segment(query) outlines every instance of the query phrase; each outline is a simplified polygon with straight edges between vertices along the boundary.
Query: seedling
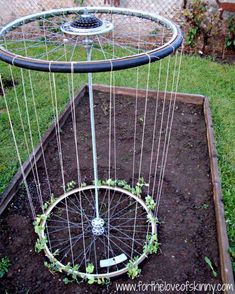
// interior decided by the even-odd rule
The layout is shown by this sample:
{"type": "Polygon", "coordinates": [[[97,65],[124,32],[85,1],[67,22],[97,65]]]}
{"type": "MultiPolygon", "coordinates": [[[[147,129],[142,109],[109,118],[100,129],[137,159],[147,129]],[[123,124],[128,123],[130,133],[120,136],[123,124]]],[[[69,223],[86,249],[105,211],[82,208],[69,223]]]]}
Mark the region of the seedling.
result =
{"type": "Polygon", "coordinates": [[[218,275],[214,268],[212,263],[210,259],[206,256],[204,259],[207,264],[211,270],[213,274],[214,277],[217,277],[218,275]]]}
{"type": "Polygon", "coordinates": [[[65,285],[66,285],[73,282],[74,281],[76,281],[78,284],[78,277],[77,272],[79,269],[79,265],[70,266],[72,265],[69,263],[65,266],[64,270],[65,270],[69,273],[67,274],[72,276],[72,278],[70,279],[66,278],[65,277],[63,281],[65,285]]]}
{"type": "Polygon", "coordinates": [[[203,210],[204,209],[208,209],[209,205],[205,203],[205,204],[202,205],[203,210]]]}
{"type": "Polygon", "coordinates": [[[157,254],[157,253],[159,249],[160,243],[158,243],[158,239],[156,234],[152,235],[152,237],[148,235],[147,234],[146,241],[147,241],[145,245],[144,246],[144,253],[147,254],[157,254]]]}
{"type": "Polygon", "coordinates": [[[124,180],[118,180],[117,183],[117,185],[121,187],[124,187],[129,184],[124,180]]]}
{"type": "Polygon", "coordinates": [[[41,226],[41,222],[46,220],[47,218],[47,216],[43,214],[42,215],[38,215],[33,223],[34,227],[35,234],[36,232],[39,236],[40,234],[43,230],[43,227],[41,226]]]}
{"type": "Polygon", "coordinates": [[[0,278],[2,278],[9,270],[10,264],[11,266],[10,259],[8,257],[4,257],[0,259],[0,278]]]}
{"type": "Polygon", "coordinates": [[[64,268],[65,271],[69,272],[71,269],[71,263],[69,261],[66,266],[64,268]]]}
{"type": "Polygon", "coordinates": [[[43,208],[46,209],[56,201],[56,199],[52,193],[51,198],[51,199],[45,203],[44,202],[43,208]]]}
{"type": "Polygon", "coordinates": [[[68,285],[68,284],[73,282],[73,280],[71,280],[66,277],[66,278],[63,279],[64,284],[67,285],[68,285]]]}
{"type": "Polygon", "coordinates": [[[91,284],[105,285],[109,285],[110,283],[110,279],[101,278],[95,279],[94,277],[89,277],[91,278],[88,278],[87,282],[89,283],[87,284],[93,285],[91,284]]]}
{"type": "Polygon", "coordinates": [[[152,211],[155,209],[156,205],[156,204],[152,197],[148,195],[149,196],[145,197],[145,200],[147,208],[152,211]]]}
{"type": "Polygon", "coordinates": [[[155,224],[159,223],[158,219],[152,215],[148,214],[147,217],[147,222],[151,223],[155,223],[155,224]]]}
{"type": "Polygon", "coordinates": [[[53,253],[53,255],[54,257],[59,255],[59,249],[56,249],[53,253]]]}
{"type": "Polygon", "coordinates": [[[74,281],[75,279],[77,282],[77,272],[79,269],[79,265],[75,265],[72,267],[71,268],[70,272],[74,281]]]}
{"type": "Polygon", "coordinates": [[[47,243],[48,242],[46,238],[38,238],[35,245],[35,251],[38,253],[45,249],[45,247],[47,243]]]}
{"type": "Polygon", "coordinates": [[[94,272],[94,265],[92,263],[88,263],[86,269],[86,273],[91,274],[94,272]]]}
{"type": "Polygon", "coordinates": [[[140,274],[141,273],[141,269],[139,269],[137,264],[136,262],[138,259],[138,257],[135,257],[131,262],[130,260],[127,266],[128,270],[128,274],[129,278],[133,279],[137,278],[140,274]]]}
{"type": "MultiPolygon", "coordinates": [[[[131,187],[125,180],[116,180],[112,179],[102,180],[98,180],[97,183],[98,186],[106,185],[112,187],[116,187],[114,186],[120,187],[126,190],[139,197],[141,197],[142,189],[144,186],[148,187],[148,186],[147,182],[146,184],[143,177],[141,177],[137,183],[135,187],[131,187]]],[[[93,180],[93,184],[95,184],[94,182],[93,180]]]]}
{"type": "Polygon", "coordinates": [[[110,186],[114,187],[116,185],[116,181],[112,179],[108,179],[106,182],[107,185],[110,186]]]}
{"type": "Polygon", "coordinates": [[[76,182],[74,181],[72,181],[68,183],[67,184],[65,189],[67,193],[68,192],[74,189],[76,185],[76,182]]]}
{"type": "Polygon", "coordinates": [[[44,267],[45,265],[49,270],[51,273],[59,272],[63,272],[62,271],[59,266],[58,266],[56,262],[54,262],[50,263],[45,261],[44,263],[44,267]]]}
{"type": "Polygon", "coordinates": [[[137,182],[137,186],[138,186],[142,188],[145,186],[146,187],[150,186],[148,185],[150,184],[146,183],[143,177],[140,177],[139,181],[137,182]]]}

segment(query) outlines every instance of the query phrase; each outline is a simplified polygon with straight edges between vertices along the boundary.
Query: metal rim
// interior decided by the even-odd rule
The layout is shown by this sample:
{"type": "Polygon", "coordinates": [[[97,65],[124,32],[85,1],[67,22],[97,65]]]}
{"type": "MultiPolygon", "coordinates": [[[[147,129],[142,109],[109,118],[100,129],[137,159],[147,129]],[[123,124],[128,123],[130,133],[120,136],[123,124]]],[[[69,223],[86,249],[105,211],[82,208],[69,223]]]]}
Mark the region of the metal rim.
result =
{"type": "MultiPolygon", "coordinates": [[[[42,221],[40,225],[43,229],[39,236],[40,239],[44,240],[46,236],[45,233],[46,223],[47,219],[55,206],[63,200],[68,197],[74,194],[79,192],[84,191],[91,189],[95,189],[94,185],[89,186],[78,188],[67,193],[58,198],[53,204],[51,204],[44,214],[45,216],[42,221]]],[[[92,278],[96,279],[97,278],[103,278],[107,279],[115,277],[124,274],[128,271],[127,267],[117,271],[111,272],[104,274],[88,274],[83,272],[75,271],[72,273],[82,278],[88,278],[88,279],[92,278]]],[[[99,189],[103,189],[115,191],[122,193],[132,198],[139,203],[150,217],[154,217],[153,216],[152,212],[148,209],[146,205],[142,199],[127,191],[121,188],[116,187],[104,186],[99,186],[99,189]]],[[[66,268],[66,266],[56,259],[49,249],[47,245],[45,245],[44,251],[46,255],[50,261],[56,263],[61,270],[68,273],[72,272],[66,268]]],[[[139,265],[147,257],[147,253],[143,253],[135,262],[136,265],[139,265]]],[[[152,236],[157,234],[156,223],[152,221],[151,224],[151,232],[152,236]]],[[[152,242],[152,237],[150,241],[150,245],[152,242]]]]}
{"type": "MultiPolygon", "coordinates": [[[[64,62],[41,60],[20,56],[7,50],[2,46],[0,46],[0,59],[10,64],[23,68],[34,70],[47,72],[76,73],[101,72],[116,70],[120,70],[135,67],[157,61],[173,53],[176,49],[180,47],[183,41],[183,37],[182,32],[176,24],[164,17],[154,14],[133,10],[116,8],[92,7],[88,7],[87,10],[92,13],[104,13],[125,15],[130,16],[134,16],[152,21],[163,25],[171,30],[173,35],[171,39],[162,46],[148,52],[125,57],[123,58],[96,61],[78,62],[64,62]]],[[[27,16],[6,24],[0,31],[0,38],[16,28],[31,22],[52,16],[57,16],[63,14],[82,13],[85,9],[80,7],[81,8],[69,8],[52,10],[27,16]]]]}

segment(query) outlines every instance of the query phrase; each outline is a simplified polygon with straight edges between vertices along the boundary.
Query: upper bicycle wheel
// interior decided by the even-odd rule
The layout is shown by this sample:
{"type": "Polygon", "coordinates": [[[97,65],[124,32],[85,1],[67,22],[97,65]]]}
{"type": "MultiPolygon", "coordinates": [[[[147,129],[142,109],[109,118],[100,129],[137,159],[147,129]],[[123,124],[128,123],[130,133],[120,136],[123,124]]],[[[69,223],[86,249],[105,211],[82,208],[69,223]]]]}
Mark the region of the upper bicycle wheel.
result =
{"type": "Polygon", "coordinates": [[[67,8],[54,10],[38,13],[23,17],[4,25],[0,31],[0,59],[15,66],[28,69],[47,72],[76,73],[100,72],[125,69],[134,67],[157,61],[173,53],[182,44],[183,36],[179,27],[171,21],[159,15],[128,9],[108,7],[87,7],[84,18],[84,8],[79,7],[77,8],[67,8]],[[93,52],[92,61],[88,61],[86,55],[86,46],[87,42],[91,42],[93,46],[93,52]]]}

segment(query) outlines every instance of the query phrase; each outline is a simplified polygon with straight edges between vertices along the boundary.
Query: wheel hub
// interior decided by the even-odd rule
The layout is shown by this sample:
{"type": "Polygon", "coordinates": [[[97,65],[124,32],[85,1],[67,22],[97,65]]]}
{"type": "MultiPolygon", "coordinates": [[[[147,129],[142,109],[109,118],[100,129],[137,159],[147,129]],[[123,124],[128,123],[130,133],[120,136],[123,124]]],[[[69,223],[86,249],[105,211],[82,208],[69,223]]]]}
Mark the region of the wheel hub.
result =
{"type": "Polygon", "coordinates": [[[102,34],[107,33],[113,30],[113,25],[110,21],[102,20],[98,19],[95,15],[88,13],[90,12],[86,9],[85,8],[83,13],[80,17],[76,19],[71,22],[67,22],[65,23],[60,27],[62,32],[66,34],[80,36],[87,36],[98,35],[102,34]]]}
{"type": "Polygon", "coordinates": [[[99,236],[103,235],[104,231],[104,220],[101,218],[96,218],[92,220],[92,232],[95,236],[99,236]]]}

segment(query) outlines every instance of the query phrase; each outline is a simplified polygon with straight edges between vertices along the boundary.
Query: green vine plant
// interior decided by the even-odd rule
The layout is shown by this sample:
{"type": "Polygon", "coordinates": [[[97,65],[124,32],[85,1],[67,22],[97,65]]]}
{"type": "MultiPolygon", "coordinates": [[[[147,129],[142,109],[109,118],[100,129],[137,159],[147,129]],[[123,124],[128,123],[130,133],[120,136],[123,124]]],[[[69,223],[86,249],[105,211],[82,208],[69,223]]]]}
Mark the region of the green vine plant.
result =
{"type": "Polygon", "coordinates": [[[87,186],[88,185],[84,182],[80,184],[81,188],[83,188],[87,186]]]}
{"type": "Polygon", "coordinates": [[[69,182],[66,184],[65,191],[68,192],[74,189],[76,185],[76,182],[74,181],[70,181],[72,182],[69,182]]]}
{"type": "Polygon", "coordinates": [[[40,215],[38,215],[33,223],[34,227],[35,234],[36,232],[38,235],[42,235],[41,234],[44,228],[42,227],[44,226],[41,226],[42,221],[45,221],[48,217],[44,214],[40,215]]]}
{"type": "MultiPolygon", "coordinates": [[[[130,187],[132,186],[128,184],[127,181],[123,180],[113,180],[115,179],[99,180],[97,181],[97,185],[100,186],[104,185],[112,187],[119,187],[124,189],[130,192],[140,198],[144,187],[148,187],[149,185],[149,184],[145,182],[143,177],[141,177],[138,181],[135,187],[130,187]]],[[[95,184],[95,182],[92,183],[95,184]]]]}
{"type": "MultiPolygon", "coordinates": [[[[72,266],[70,262],[64,267],[65,272],[66,271],[68,276],[70,276],[70,279],[69,277],[65,277],[63,280],[64,284],[66,285],[70,283],[75,282],[79,283],[77,271],[79,270],[79,264],[72,266]]],[[[44,262],[44,265],[48,268],[50,272],[54,274],[54,273],[58,272],[62,273],[62,269],[58,263],[56,262],[58,261],[51,261],[49,262],[44,262]]],[[[55,256],[59,253],[54,251],[53,256],[55,256]]]]}
{"type": "MultiPolygon", "coordinates": [[[[79,283],[79,277],[77,273],[77,272],[79,269],[79,265],[76,265],[72,266],[70,262],[64,267],[65,272],[66,271],[68,276],[63,279],[64,284],[67,285],[74,282],[79,283]]],[[[94,278],[93,276],[89,276],[89,274],[93,274],[94,270],[94,266],[92,263],[88,263],[86,268],[86,272],[88,275],[88,276],[88,277],[83,279],[83,281],[87,281],[87,283],[91,285],[94,284],[103,285],[107,285],[110,283],[110,279],[104,278],[94,278]]],[[[49,270],[49,271],[53,273],[58,272],[62,272],[62,270],[55,260],[54,262],[45,262],[44,264],[49,270]]],[[[56,253],[52,254],[55,255],[55,254],[56,253]]]]}
{"type": "Polygon", "coordinates": [[[44,264],[44,266],[48,268],[51,273],[53,274],[57,272],[62,272],[62,270],[59,265],[55,262],[49,262],[45,261],[44,264]]]}
{"type": "Polygon", "coordinates": [[[48,209],[48,207],[54,203],[55,203],[56,199],[54,195],[55,194],[52,194],[50,199],[46,202],[43,204],[43,209],[46,209],[44,210],[48,209]]]}
{"type": "Polygon", "coordinates": [[[156,203],[150,195],[149,194],[146,198],[145,196],[145,202],[147,207],[150,211],[154,211],[156,207],[156,203]]]}
{"type": "Polygon", "coordinates": [[[146,255],[149,254],[157,254],[160,246],[160,242],[159,244],[157,234],[153,234],[152,236],[148,234],[146,237],[146,242],[144,246],[144,252],[146,255]]]}
{"type": "MultiPolygon", "coordinates": [[[[84,281],[91,285],[95,284],[100,285],[107,285],[110,283],[110,279],[104,278],[95,278],[93,275],[95,269],[94,264],[88,263],[86,267],[86,277],[81,277],[78,275],[79,265],[75,265],[73,266],[69,263],[63,268],[59,265],[56,259],[44,263],[51,273],[60,272],[66,271],[68,276],[63,279],[64,284],[67,285],[73,282],[79,283],[79,277],[84,281]]],[[[103,180],[99,180],[97,183],[98,186],[102,186],[119,187],[125,189],[140,198],[144,187],[150,186],[145,182],[142,176],[138,181],[135,187],[131,187],[125,180],[115,180],[111,179],[103,180]]],[[[44,250],[48,241],[46,237],[42,237],[42,233],[44,228],[41,223],[50,217],[43,214],[42,215],[38,215],[34,222],[34,230],[39,236],[36,242],[35,247],[35,251],[39,253],[44,250]]],[[[142,251],[146,254],[157,254],[160,245],[156,234],[152,235],[148,234],[146,238],[146,242],[142,251]]],[[[137,264],[138,257],[133,258],[135,259],[129,261],[127,266],[128,272],[128,276],[133,279],[139,276],[141,272],[137,264]]],[[[156,204],[152,197],[149,195],[145,197],[145,202],[147,207],[149,211],[155,211],[156,204]]],[[[147,216],[147,222],[158,224],[159,223],[158,219],[150,213],[147,216]]],[[[52,195],[51,199],[43,205],[45,210],[56,201],[56,198],[52,195]]],[[[66,191],[72,190],[76,185],[76,181],[72,181],[66,184],[66,191]]],[[[53,254],[53,258],[60,252],[57,250],[53,254]]],[[[79,187],[85,187],[87,183],[82,183],[79,187]]]]}
{"type": "Polygon", "coordinates": [[[95,278],[90,276],[89,278],[88,276],[87,283],[90,285],[96,284],[101,285],[109,285],[110,283],[110,279],[104,278],[95,278]]]}
{"type": "Polygon", "coordinates": [[[139,257],[138,256],[136,257],[132,260],[129,261],[127,267],[128,271],[127,274],[128,272],[128,277],[132,279],[138,278],[141,273],[141,268],[140,270],[137,264],[137,261],[139,257]]]}
{"type": "MultiPolygon", "coordinates": [[[[88,275],[88,276],[87,280],[88,284],[93,285],[93,284],[104,285],[106,284],[107,285],[110,283],[110,279],[102,278],[96,278],[92,276],[90,276],[88,275]]],[[[86,272],[87,274],[91,274],[95,273],[94,272],[95,267],[94,267],[93,263],[88,263],[86,267],[86,272]]]]}
{"type": "Polygon", "coordinates": [[[41,226],[42,221],[45,221],[48,217],[44,214],[40,215],[38,215],[33,223],[34,227],[34,229],[35,233],[39,235],[39,237],[36,242],[35,245],[35,252],[39,253],[45,249],[45,247],[48,242],[47,238],[42,236],[43,229],[44,229],[42,225],[41,226]]]}
{"type": "Polygon", "coordinates": [[[38,238],[35,244],[35,252],[39,253],[45,249],[46,245],[48,242],[47,238],[45,237],[43,238],[38,238]]]}
{"type": "Polygon", "coordinates": [[[160,223],[157,218],[158,217],[153,216],[152,214],[148,214],[147,217],[147,222],[151,223],[160,224],[160,223]]]}
{"type": "Polygon", "coordinates": [[[86,267],[86,273],[91,274],[94,272],[94,265],[92,263],[88,263],[86,267]]]}
{"type": "Polygon", "coordinates": [[[79,270],[80,266],[77,264],[73,266],[71,266],[71,263],[69,263],[65,266],[64,270],[67,271],[68,275],[70,275],[72,277],[72,281],[76,281],[78,284],[78,278],[77,271],[79,270]]]}

